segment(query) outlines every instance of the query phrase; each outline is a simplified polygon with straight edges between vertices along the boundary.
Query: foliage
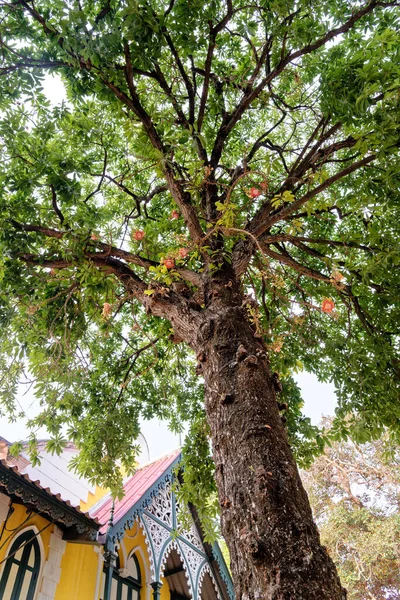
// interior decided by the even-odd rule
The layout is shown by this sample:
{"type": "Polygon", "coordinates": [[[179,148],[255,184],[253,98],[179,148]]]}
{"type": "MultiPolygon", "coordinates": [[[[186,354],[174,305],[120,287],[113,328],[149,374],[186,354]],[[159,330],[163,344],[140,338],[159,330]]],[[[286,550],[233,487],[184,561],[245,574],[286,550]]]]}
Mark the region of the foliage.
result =
{"type": "Polygon", "coordinates": [[[320,531],[322,543],[326,545],[338,568],[343,585],[347,588],[350,600],[363,600],[370,597],[379,600],[400,598],[399,550],[400,546],[400,456],[398,450],[394,450],[390,435],[387,431],[381,440],[360,445],[350,442],[336,442],[317,459],[309,470],[302,474],[320,531]]]}
{"type": "Polygon", "coordinates": [[[30,425],[48,427],[56,451],[66,422],[69,435],[82,449],[75,468],[95,482],[107,481],[115,493],[120,489],[117,460],[128,470],[134,458],[139,416],[166,418],[175,431],[192,422],[186,453],[187,472],[193,494],[212,474],[212,462],[207,458],[201,384],[196,378],[191,335],[192,315],[205,315],[212,303],[210,283],[224,270],[232,269],[232,282],[240,281],[249,320],[269,351],[272,366],[281,378],[290,438],[298,458],[306,465],[322,448],[327,439],[301,415],[301,398],[290,374],[303,368],[335,383],[340,403],[331,435],[365,441],[389,428],[397,439],[400,429],[398,329],[399,253],[399,17],[395,2],[327,0],[259,0],[250,6],[244,1],[126,0],[67,2],[60,0],[1,2],[1,64],[0,281],[1,397],[4,410],[17,419],[19,382],[32,380],[43,411],[30,425]],[[57,73],[65,85],[68,101],[53,107],[41,89],[45,72],[57,73]],[[200,447],[203,461],[196,461],[189,449],[200,447]]]}

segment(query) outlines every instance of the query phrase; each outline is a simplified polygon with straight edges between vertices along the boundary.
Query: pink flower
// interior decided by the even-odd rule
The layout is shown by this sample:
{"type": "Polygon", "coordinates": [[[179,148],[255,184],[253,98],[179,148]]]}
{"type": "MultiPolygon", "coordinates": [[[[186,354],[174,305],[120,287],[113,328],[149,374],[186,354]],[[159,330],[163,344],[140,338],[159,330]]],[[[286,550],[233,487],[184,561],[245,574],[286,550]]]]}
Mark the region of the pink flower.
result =
{"type": "Polygon", "coordinates": [[[92,233],[91,236],[91,240],[93,241],[97,241],[99,239],[97,235],[98,234],[92,233]]]}
{"type": "Polygon", "coordinates": [[[253,199],[257,198],[262,193],[261,190],[255,187],[252,187],[246,191],[246,194],[249,198],[253,199]]]}
{"type": "Polygon", "coordinates": [[[187,248],[181,247],[180,249],[179,247],[178,253],[181,258],[185,258],[189,253],[189,250],[187,248]]]}
{"type": "Polygon", "coordinates": [[[331,298],[323,298],[321,306],[322,311],[326,313],[332,313],[335,307],[335,304],[331,298]]]}
{"type": "Polygon", "coordinates": [[[142,230],[135,230],[132,234],[133,238],[137,241],[138,241],[142,240],[145,236],[145,232],[142,230]]]}
{"type": "Polygon", "coordinates": [[[167,258],[169,257],[165,258],[163,262],[164,266],[168,269],[173,269],[175,266],[175,262],[173,258],[167,258]]]}
{"type": "Polygon", "coordinates": [[[175,210],[173,210],[170,215],[170,219],[178,219],[180,216],[179,212],[175,210]]]}

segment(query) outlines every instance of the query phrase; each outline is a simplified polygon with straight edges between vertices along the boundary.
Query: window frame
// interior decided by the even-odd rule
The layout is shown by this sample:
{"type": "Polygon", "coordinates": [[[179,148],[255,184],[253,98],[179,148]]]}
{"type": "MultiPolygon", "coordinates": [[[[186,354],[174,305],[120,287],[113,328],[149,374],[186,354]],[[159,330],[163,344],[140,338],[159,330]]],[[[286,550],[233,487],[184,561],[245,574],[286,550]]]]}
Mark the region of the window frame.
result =
{"type": "Polygon", "coordinates": [[[41,564],[41,552],[36,532],[32,529],[29,529],[17,534],[10,546],[3,571],[0,580],[0,598],[2,598],[6,590],[12,567],[15,564],[18,568],[11,592],[11,600],[18,600],[20,597],[21,590],[25,577],[27,571],[32,573],[26,598],[26,600],[34,600],[39,579],[41,564]],[[29,567],[28,563],[32,548],[34,551],[34,562],[33,567],[29,567]],[[18,550],[23,545],[22,555],[20,560],[15,557],[18,550]]]}
{"type": "MultiPolygon", "coordinates": [[[[122,590],[124,585],[128,589],[127,598],[128,600],[132,600],[132,591],[137,592],[138,596],[138,600],[141,600],[142,578],[140,566],[138,559],[135,552],[132,552],[128,557],[128,559],[133,558],[135,562],[138,574],[138,579],[134,579],[133,577],[123,577],[119,574],[120,566],[120,560],[118,555],[117,564],[113,570],[112,579],[116,581],[117,585],[116,600],[122,600],[122,590]]],[[[106,568],[103,571],[104,575],[106,572],[106,568]]],[[[103,592],[104,595],[104,589],[103,592]]]]}

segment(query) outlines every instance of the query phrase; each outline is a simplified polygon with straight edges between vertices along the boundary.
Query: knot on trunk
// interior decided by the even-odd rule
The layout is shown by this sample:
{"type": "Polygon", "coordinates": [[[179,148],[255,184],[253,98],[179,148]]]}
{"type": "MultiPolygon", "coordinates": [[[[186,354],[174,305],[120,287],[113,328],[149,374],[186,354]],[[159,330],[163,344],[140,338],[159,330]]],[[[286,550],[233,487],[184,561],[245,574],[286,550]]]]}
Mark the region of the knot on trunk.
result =
{"type": "Polygon", "coordinates": [[[250,554],[254,561],[261,560],[264,554],[265,548],[265,544],[254,533],[250,532],[247,528],[243,528],[240,533],[240,541],[245,552],[250,554]]]}
{"type": "Polygon", "coordinates": [[[220,504],[222,508],[223,508],[227,509],[231,507],[231,503],[229,499],[228,498],[224,498],[226,499],[222,500],[220,504]]]}
{"type": "Polygon", "coordinates": [[[282,384],[279,378],[279,374],[278,372],[274,372],[272,376],[273,385],[276,392],[278,393],[282,392],[283,386],[282,388],[282,384]]]}
{"type": "Polygon", "coordinates": [[[237,361],[239,362],[243,360],[248,356],[248,352],[246,348],[245,348],[243,344],[240,344],[237,349],[236,356],[237,361]]]}
{"type": "Polygon", "coordinates": [[[254,355],[249,355],[244,359],[243,364],[248,368],[255,368],[258,364],[258,360],[256,356],[254,355]]]}
{"type": "Polygon", "coordinates": [[[207,358],[205,352],[200,352],[197,354],[197,358],[198,362],[203,363],[201,362],[206,362],[207,358]]]}
{"type": "Polygon", "coordinates": [[[174,332],[174,333],[169,336],[169,339],[174,343],[178,344],[184,341],[184,340],[183,336],[180,335],[174,332]]]}
{"type": "Polygon", "coordinates": [[[256,469],[254,474],[256,482],[256,485],[259,490],[262,491],[269,487],[270,481],[271,476],[272,478],[272,473],[271,471],[267,471],[264,467],[261,466],[256,469]]]}
{"type": "Polygon", "coordinates": [[[207,358],[206,354],[203,352],[201,352],[197,354],[197,358],[198,362],[196,366],[196,374],[201,376],[203,369],[202,363],[206,362],[207,358]]]}
{"type": "Polygon", "coordinates": [[[226,394],[222,394],[221,399],[221,404],[224,405],[228,405],[233,403],[235,398],[233,393],[228,393],[226,394]]]}

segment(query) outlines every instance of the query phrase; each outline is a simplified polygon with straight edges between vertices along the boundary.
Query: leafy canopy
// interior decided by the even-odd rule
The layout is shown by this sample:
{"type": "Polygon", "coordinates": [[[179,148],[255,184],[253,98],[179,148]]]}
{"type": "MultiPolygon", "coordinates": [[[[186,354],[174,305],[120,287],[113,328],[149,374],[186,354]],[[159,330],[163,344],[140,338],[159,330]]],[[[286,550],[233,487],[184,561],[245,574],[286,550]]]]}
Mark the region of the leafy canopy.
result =
{"type": "Polygon", "coordinates": [[[207,295],[207,283],[226,267],[241,284],[250,322],[269,350],[272,368],[281,376],[291,442],[299,460],[307,464],[327,439],[301,415],[301,397],[291,375],[304,368],[335,384],[340,404],[331,437],[353,436],[361,442],[379,434],[385,426],[397,437],[400,429],[398,330],[399,252],[399,17],[395,2],[324,0],[258,0],[251,4],[241,1],[162,0],[1,1],[1,67],[0,276],[1,396],[4,408],[17,419],[19,382],[32,381],[43,410],[31,426],[46,425],[52,437],[51,448],[59,452],[63,444],[62,425],[68,423],[68,436],[83,448],[76,465],[80,472],[117,490],[121,484],[114,463],[119,458],[127,470],[133,463],[139,416],[166,418],[175,431],[191,423],[186,451],[192,491],[200,480],[209,481],[208,430],[204,420],[202,383],[196,378],[189,324],[179,329],[180,318],[192,311],[206,313],[212,301],[207,295]],[[52,107],[41,87],[46,72],[57,73],[65,85],[68,101],[52,107]]]}

